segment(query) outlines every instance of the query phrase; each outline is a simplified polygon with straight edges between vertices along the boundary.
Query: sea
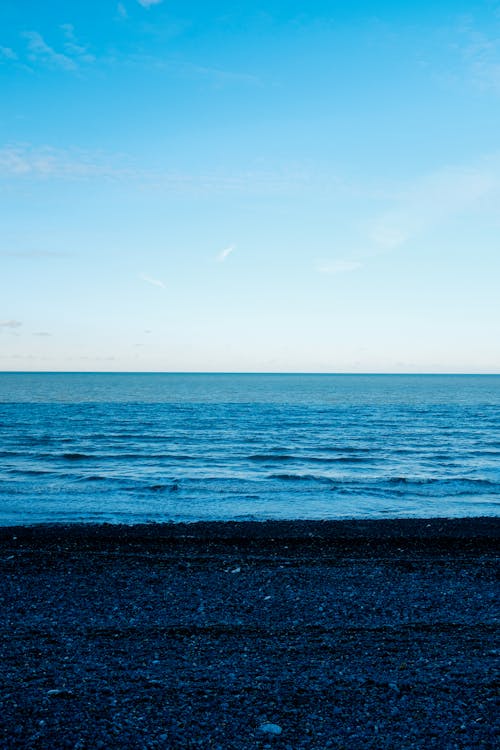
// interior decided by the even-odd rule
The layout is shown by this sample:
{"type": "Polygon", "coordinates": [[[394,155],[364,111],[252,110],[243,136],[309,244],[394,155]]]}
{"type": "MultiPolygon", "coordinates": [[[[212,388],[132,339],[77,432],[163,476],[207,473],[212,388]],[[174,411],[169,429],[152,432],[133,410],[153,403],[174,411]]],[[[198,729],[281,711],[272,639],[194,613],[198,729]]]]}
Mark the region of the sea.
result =
{"type": "Polygon", "coordinates": [[[498,516],[500,496],[500,375],[387,375],[0,373],[0,525],[69,522],[147,523],[210,520],[316,519],[498,516]]]}

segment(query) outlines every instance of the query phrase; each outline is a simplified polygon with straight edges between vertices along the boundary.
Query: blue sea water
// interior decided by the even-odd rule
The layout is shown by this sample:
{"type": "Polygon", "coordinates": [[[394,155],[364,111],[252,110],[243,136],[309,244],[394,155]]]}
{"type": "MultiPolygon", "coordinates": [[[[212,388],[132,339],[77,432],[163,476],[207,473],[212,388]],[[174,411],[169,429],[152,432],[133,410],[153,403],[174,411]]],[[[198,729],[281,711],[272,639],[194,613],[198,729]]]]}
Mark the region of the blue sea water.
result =
{"type": "Polygon", "coordinates": [[[91,521],[124,523],[216,519],[416,517],[498,515],[500,495],[500,376],[147,374],[1,373],[0,378],[0,524],[91,521]]]}

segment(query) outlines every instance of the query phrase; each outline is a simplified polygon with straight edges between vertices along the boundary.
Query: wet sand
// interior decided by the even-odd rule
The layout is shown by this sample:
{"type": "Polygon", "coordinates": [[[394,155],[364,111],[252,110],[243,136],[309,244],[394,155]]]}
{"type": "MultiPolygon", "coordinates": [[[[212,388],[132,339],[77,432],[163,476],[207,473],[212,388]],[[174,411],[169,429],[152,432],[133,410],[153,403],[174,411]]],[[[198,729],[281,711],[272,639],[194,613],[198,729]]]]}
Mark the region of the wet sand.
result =
{"type": "Polygon", "coordinates": [[[276,748],[294,750],[302,748],[496,748],[497,632],[498,518],[376,521],[164,524],[143,526],[51,525],[0,528],[0,696],[0,748],[276,748]]]}

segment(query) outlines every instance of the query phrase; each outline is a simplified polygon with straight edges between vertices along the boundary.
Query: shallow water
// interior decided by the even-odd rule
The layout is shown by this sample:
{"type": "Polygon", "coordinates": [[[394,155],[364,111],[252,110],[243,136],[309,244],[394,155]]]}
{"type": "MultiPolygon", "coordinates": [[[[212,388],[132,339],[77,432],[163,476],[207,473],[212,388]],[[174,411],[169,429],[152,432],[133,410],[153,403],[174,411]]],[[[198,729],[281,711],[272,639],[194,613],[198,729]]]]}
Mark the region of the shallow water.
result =
{"type": "Polygon", "coordinates": [[[119,374],[1,373],[0,378],[0,524],[67,521],[143,522],[147,521],[254,518],[357,518],[498,515],[500,492],[500,376],[119,374]]]}

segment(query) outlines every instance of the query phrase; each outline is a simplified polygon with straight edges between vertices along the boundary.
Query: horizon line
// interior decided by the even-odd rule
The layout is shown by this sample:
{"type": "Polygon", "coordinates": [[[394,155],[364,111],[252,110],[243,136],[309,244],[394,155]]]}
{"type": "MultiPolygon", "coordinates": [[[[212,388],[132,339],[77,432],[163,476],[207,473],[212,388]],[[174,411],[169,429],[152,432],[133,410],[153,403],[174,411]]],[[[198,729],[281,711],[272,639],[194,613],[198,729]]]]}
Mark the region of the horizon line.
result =
{"type": "Polygon", "coordinates": [[[99,375],[230,375],[282,375],[299,376],[303,375],[318,376],[500,376],[500,371],[484,372],[460,372],[440,371],[436,372],[420,371],[415,372],[373,371],[282,371],[208,370],[196,370],[192,371],[186,370],[0,370],[0,375],[58,374],[99,375]]]}

